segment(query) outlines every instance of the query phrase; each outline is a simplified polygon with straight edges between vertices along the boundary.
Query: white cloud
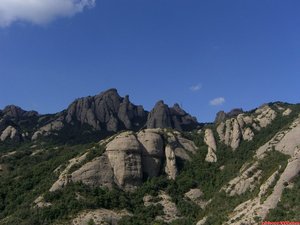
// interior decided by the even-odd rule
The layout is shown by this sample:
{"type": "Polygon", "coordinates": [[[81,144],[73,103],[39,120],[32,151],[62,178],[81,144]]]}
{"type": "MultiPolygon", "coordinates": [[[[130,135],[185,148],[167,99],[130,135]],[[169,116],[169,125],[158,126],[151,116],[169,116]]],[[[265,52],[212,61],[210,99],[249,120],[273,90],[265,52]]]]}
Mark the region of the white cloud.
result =
{"type": "Polygon", "coordinates": [[[6,27],[17,21],[22,21],[40,25],[46,24],[59,17],[68,17],[72,16],[77,13],[82,12],[86,8],[90,8],[95,6],[96,0],[0,0],[0,27],[6,27]]]}
{"type": "Polygon", "coordinates": [[[190,90],[194,92],[199,91],[202,87],[202,85],[201,84],[197,84],[197,85],[192,86],[191,85],[190,90]]]}
{"type": "Polygon", "coordinates": [[[223,97],[219,97],[217,98],[216,98],[210,101],[210,105],[215,106],[221,105],[225,103],[225,98],[223,97]]]}

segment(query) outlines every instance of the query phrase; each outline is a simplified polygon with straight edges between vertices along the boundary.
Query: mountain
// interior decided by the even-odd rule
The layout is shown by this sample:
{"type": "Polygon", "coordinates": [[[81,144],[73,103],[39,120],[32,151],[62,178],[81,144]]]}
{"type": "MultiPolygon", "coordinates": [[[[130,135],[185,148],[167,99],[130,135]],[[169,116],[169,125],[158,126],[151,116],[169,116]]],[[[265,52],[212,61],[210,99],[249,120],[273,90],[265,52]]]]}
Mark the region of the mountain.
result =
{"type": "Polygon", "coordinates": [[[0,225],[17,224],[27,225],[42,224],[67,225],[116,224],[120,225],[143,224],[170,224],[199,225],[203,224],[226,225],[259,224],[263,221],[300,221],[300,215],[300,147],[300,105],[277,102],[265,104],[250,111],[234,109],[228,113],[219,112],[214,123],[200,124],[177,104],[170,107],[160,99],[149,113],[142,107],[131,103],[128,96],[120,97],[116,89],[111,89],[97,95],[76,99],[66,110],[53,114],[41,115],[34,111],[26,111],[16,106],[7,106],[0,113],[0,225]]]}
{"type": "Polygon", "coordinates": [[[77,99],[69,105],[67,109],[55,114],[41,115],[34,111],[26,111],[16,106],[7,106],[4,110],[0,111],[0,127],[1,141],[9,140],[14,142],[18,142],[28,140],[36,140],[39,138],[51,137],[50,138],[62,141],[73,140],[79,139],[79,137],[88,136],[106,137],[114,133],[124,130],[128,130],[137,131],[143,127],[154,128],[171,128],[179,130],[191,130],[196,128],[199,124],[195,118],[191,116],[183,110],[176,104],[170,108],[161,102],[157,103],[154,108],[150,113],[144,110],[143,106],[130,103],[129,96],[120,97],[116,89],[110,89],[95,96],[90,96],[77,99]]]}

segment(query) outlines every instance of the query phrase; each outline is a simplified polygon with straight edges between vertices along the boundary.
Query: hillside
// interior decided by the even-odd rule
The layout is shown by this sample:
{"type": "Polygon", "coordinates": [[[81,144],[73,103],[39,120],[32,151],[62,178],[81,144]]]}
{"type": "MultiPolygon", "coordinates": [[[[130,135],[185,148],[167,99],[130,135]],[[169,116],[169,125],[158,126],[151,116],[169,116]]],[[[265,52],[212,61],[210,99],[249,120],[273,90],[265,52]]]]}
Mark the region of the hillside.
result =
{"type": "Polygon", "coordinates": [[[231,224],[258,224],[262,221],[300,221],[300,105],[278,102],[266,104],[247,112],[239,108],[227,113],[219,112],[214,123],[201,124],[176,104],[170,107],[160,100],[149,113],[143,107],[130,102],[129,96],[120,97],[116,89],[111,89],[97,95],[77,99],[66,109],[55,114],[42,115],[34,111],[26,111],[16,106],[6,106],[0,113],[0,224],[7,225],[17,224],[22,225],[61,225],[65,224],[80,225],[106,224],[131,225],[150,225],[231,224]]]}

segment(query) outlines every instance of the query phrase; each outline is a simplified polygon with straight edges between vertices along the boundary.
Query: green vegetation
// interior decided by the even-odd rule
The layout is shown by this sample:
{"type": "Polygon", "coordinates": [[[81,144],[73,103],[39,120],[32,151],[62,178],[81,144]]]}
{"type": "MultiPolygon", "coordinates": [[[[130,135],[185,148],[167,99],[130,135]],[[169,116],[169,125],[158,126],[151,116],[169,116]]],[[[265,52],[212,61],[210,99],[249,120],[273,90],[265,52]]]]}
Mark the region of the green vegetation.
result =
{"type": "Polygon", "coordinates": [[[300,187],[300,177],[299,175],[294,179],[294,183],[292,187],[289,187],[284,190],[283,193],[281,200],[278,204],[276,208],[271,210],[267,218],[266,217],[266,221],[300,221],[300,191],[299,193],[300,187]]]}
{"type": "MultiPolygon", "coordinates": [[[[33,147],[33,143],[27,142],[17,145],[10,143],[0,144],[0,155],[15,151],[15,153],[4,157],[0,157],[0,162],[6,169],[0,172],[0,224],[7,225],[15,224],[24,225],[34,225],[67,224],[73,216],[82,210],[103,208],[110,209],[126,209],[134,215],[123,218],[119,225],[166,225],[161,221],[156,221],[155,218],[163,213],[162,206],[158,204],[146,207],[143,202],[143,197],[147,194],[157,197],[161,189],[169,194],[178,207],[181,218],[169,224],[174,225],[192,225],[204,216],[208,215],[207,224],[218,225],[227,220],[228,214],[239,204],[246,200],[253,198],[258,192],[258,188],[238,196],[230,197],[220,190],[226,183],[238,175],[240,169],[244,163],[251,163],[256,149],[262,145],[280,130],[287,127],[300,111],[299,106],[290,106],[293,110],[292,114],[286,117],[278,116],[271,125],[255,134],[254,140],[250,142],[242,141],[239,148],[234,151],[218,142],[217,163],[209,163],[204,161],[207,153],[207,147],[203,141],[203,133],[191,132],[183,135],[194,141],[200,150],[192,158],[191,162],[184,163],[178,176],[175,181],[168,180],[165,175],[147,180],[133,193],[123,191],[116,188],[110,190],[103,188],[91,188],[81,183],[71,184],[60,191],[49,193],[49,189],[58,177],[53,171],[58,167],[67,163],[69,159],[82,154],[90,149],[86,160],[72,167],[70,172],[74,171],[87,162],[102,155],[104,151],[103,145],[95,144],[96,133],[91,134],[87,128],[84,134],[80,133],[67,134],[59,141],[42,140],[33,147]],[[199,188],[204,192],[203,201],[212,201],[204,210],[184,197],[185,193],[192,188],[199,188]],[[40,195],[44,196],[45,201],[51,203],[50,207],[39,209],[33,207],[34,200],[40,195]],[[78,144],[78,142],[88,143],[90,144],[78,144]],[[82,139],[77,139],[79,135],[82,139]],[[88,135],[90,139],[85,139],[88,135]]],[[[293,188],[285,190],[281,201],[276,209],[272,210],[267,220],[299,220],[300,203],[300,180],[298,176],[293,188]]],[[[281,166],[280,173],[286,166],[287,157],[275,151],[270,151],[265,159],[260,161],[258,169],[263,171],[260,183],[263,182],[281,166]]],[[[216,133],[214,125],[208,125],[212,130],[216,133]]],[[[266,192],[265,198],[271,193],[271,189],[266,192]]],[[[90,220],[88,224],[94,224],[90,220]]]]}

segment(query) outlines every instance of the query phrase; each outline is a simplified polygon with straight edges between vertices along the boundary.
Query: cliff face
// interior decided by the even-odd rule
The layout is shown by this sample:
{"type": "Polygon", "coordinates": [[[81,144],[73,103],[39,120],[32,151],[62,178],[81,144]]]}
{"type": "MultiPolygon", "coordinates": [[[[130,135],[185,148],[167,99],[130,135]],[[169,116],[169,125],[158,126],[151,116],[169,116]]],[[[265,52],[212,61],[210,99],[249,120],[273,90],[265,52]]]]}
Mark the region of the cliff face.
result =
{"type": "Polygon", "coordinates": [[[160,102],[157,102],[152,111],[149,113],[147,121],[147,128],[172,128],[180,131],[197,129],[196,128],[200,126],[196,119],[187,113],[177,104],[170,108],[162,101],[158,101],[160,102]]]}
{"type": "Polygon", "coordinates": [[[195,154],[197,149],[193,142],[184,138],[177,132],[173,133],[163,129],[146,129],[137,133],[130,131],[124,132],[114,137],[100,142],[105,151],[101,156],[94,159],[81,165],[81,162],[85,160],[86,154],[79,158],[74,158],[67,167],[60,175],[58,180],[55,182],[50,190],[55,191],[60,189],[71,182],[82,182],[93,187],[100,186],[105,186],[110,188],[116,185],[120,188],[128,191],[132,191],[142,184],[143,180],[149,178],[156,177],[162,174],[166,173],[169,179],[175,179],[178,172],[178,160],[191,161],[190,154],[195,154]],[[77,164],[81,166],[79,169],[70,173],[71,167],[77,164]]]}

